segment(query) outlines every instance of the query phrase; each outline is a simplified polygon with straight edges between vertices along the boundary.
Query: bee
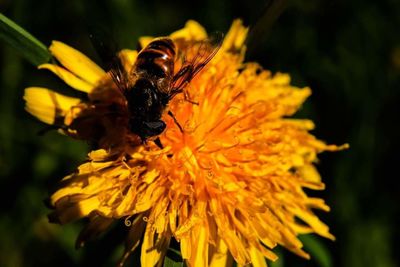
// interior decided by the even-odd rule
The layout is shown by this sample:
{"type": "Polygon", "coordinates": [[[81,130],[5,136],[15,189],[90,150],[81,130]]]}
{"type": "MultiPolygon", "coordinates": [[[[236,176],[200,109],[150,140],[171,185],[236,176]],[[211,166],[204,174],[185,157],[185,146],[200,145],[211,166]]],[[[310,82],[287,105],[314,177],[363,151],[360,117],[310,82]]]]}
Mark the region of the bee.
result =
{"type": "MultiPolygon", "coordinates": [[[[186,101],[192,102],[185,91],[186,87],[192,80],[207,64],[214,57],[221,46],[222,36],[217,34],[213,40],[199,41],[194,41],[190,42],[181,40],[173,40],[168,37],[163,37],[157,38],[152,41],[138,53],[136,61],[129,72],[126,72],[118,58],[114,58],[114,63],[109,72],[114,82],[126,100],[128,115],[128,128],[130,132],[137,135],[144,142],[150,138],[154,139],[156,144],[162,148],[162,145],[158,137],[166,128],[166,123],[162,120],[162,116],[167,108],[168,104],[177,94],[184,93],[186,101]],[[177,62],[181,63],[179,69],[175,71],[177,62]]],[[[181,132],[184,131],[170,110],[167,115],[171,116],[181,132]]]]}

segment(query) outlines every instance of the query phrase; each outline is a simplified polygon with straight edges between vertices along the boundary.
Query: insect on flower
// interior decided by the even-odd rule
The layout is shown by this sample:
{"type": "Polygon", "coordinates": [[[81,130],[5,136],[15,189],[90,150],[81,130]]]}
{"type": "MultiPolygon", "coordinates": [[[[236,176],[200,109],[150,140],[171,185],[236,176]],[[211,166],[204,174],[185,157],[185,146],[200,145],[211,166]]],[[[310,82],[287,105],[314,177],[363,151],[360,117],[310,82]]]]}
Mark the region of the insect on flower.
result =
{"type": "MultiPolygon", "coordinates": [[[[216,34],[211,38],[199,41],[185,42],[177,40],[173,41],[170,37],[160,37],[153,40],[139,52],[135,63],[128,73],[116,53],[106,52],[105,55],[113,55],[110,61],[110,74],[116,86],[125,99],[126,104],[126,108],[123,113],[128,116],[128,126],[129,131],[139,136],[142,142],[146,142],[148,138],[156,137],[154,141],[160,148],[164,148],[157,136],[165,130],[166,124],[161,118],[170,100],[174,98],[177,94],[184,93],[185,100],[194,104],[199,104],[190,100],[190,97],[185,88],[192,80],[207,64],[217,53],[222,43],[223,34],[216,34]]],[[[105,50],[104,43],[96,44],[96,39],[92,38],[93,43],[100,54],[105,50]]],[[[173,113],[168,109],[168,115],[171,116],[181,132],[183,132],[183,128],[176,119],[173,113]]],[[[107,56],[102,55],[103,59],[107,60],[107,56]]]]}

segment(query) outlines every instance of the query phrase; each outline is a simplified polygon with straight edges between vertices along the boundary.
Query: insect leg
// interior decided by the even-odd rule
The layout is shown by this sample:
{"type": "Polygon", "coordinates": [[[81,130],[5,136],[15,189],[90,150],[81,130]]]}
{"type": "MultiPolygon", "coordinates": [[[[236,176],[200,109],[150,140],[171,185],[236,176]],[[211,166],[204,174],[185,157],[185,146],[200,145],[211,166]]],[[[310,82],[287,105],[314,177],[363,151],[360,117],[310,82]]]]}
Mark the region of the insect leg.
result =
{"type": "Polygon", "coordinates": [[[199,102],[192,101],[188,91],[186,90],[184,90],[184,97],[185,101],[189,102],[190,103],[195,105],[199,105],[199,102]]]}
{"type": "MultiPolygon", "coordinates": [[[[154,142],[160,149],[164,149],[164,147],[161,142],[159,137],[157,137],[154,141],[154,142]]],[[[167,154],[167,157],[170,158],[174,155],[171,154],[167,154]]]]}
{"type": "Polygon", "coordinates": [[[157,137],[154,141],[155,144],[161,149],[165,148],[164,147],[161,142],[159,137],[157,137]]]}
{"type": "Polygon", "coordinates": [[[183,129],[182,127],[177,120],[171,111],[168,111],[168,115],[173,118],[173,119],[175,123],[178,127],[181,132],[182,133],[183,133],[183,129]]]}

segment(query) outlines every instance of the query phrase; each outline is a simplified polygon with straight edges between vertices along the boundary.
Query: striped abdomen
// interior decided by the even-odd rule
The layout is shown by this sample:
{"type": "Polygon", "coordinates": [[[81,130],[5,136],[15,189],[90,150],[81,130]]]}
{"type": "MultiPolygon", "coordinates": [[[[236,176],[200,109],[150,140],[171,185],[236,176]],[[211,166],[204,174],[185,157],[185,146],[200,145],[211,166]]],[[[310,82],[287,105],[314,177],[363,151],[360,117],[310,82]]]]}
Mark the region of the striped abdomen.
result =
{"type": "Polygon", "coordinates": [[[172,77],[173,76],[175,56],[175,46],[172,40],[166,37],[161,37],[163,38],[158,38],[149,43],[138,55],[135,66],[135,71],[138,73],[145,72],[151,76],[154,76],[158,78],[172,77]]]}

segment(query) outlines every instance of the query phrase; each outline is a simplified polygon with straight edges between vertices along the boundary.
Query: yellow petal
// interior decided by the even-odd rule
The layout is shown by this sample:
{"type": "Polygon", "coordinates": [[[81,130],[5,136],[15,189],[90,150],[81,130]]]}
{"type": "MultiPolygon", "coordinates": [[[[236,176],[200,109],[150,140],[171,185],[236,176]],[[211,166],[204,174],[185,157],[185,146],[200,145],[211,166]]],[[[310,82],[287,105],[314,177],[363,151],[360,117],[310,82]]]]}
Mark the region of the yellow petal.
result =
{"type": "Polygon", "coordinates": [[[51,71],[63,80],[70,86],[75,89],[84,92],[89,93],[94,87],[93,85],[79,78],[70,72],[63,68],[59,66],[52,64],[43,64],[39,66],[39,69],[47,69],[51,71]]]}
{"type": "Polygon", "coordinates": [[[184,28],[174,32],[169,36],[173,39],[178,39],[182,38],[186,40],[197,40],[195,41],[203,40],[207,38],[207,33],[205,29],[197,22],[193,20],[188,20],[190,21],[187,21],[184,28]]]}
{"type": "Polygon", "coordinates": [[[191,242],[191,238],[187,236],[183,236],[180,241],[180,245],[181,255],[184,260],[189,260],[191,256],[192,253],[191,248],[192,250],[191,242]]]}
{"type": "Polygon", "coordinates": [[[93,210],[98,210],[100,203],[97,197],[93,197],[79,202],[79,206],[81,214],[84,216],[86,216],[90,214],[93,210]]]}
{"type": "Polygon", "coordinates": [[[70,108],[76,105],[80,102],[80,99],[66,96],[56,93],[50,89],[37,87],[31,87],[25,89],[24,99],[26,102],[26,110],[34,116],[40,120],[48,124],[54,124],[57,118],[63,117],[70,108]]]}
{"type": "Polygon", "coordinates": [[[276,254],[259,243],[256,243],[256,245],[250,249],[250,255],[252,262],[253,260],[257,262],[258,262],[259,266],[264,266],[263,263],[264,261],[265,263],[265,258],[267,258],[273,261],[275,261],[279,258],[278,257],[276,254]]]}
{"type": "Polygon", "coordinates": [[[126,72],[129,73],[133,65],[136,60],[138,52],[136,50],[124,49],[119,52],[119,56],[121,59],[122,65],[123,65],[126,72]]]}
{"type": "Polygon", "coordinates": [[[240,50],[243,46],[244,42],[246,39],[248,31],[248,28],[243,26],[242,20],[238,19],[236,19],[232,24],[224,40],[222,45],[222,49],[226,51],[231,50],[240,50]]]}
{"type": "Polygon", "coordinates": [[[289,212],[290,211],[297,216],[302,220],[308,224],[316,233],[324,237],[328,238],[335,241],[335,237],[330,233],[329,232],[329,227],[325,224],[320,221],[317,216],[308,211],[302,210],[300,208],[296,207],[288,207],[289,212]]]}
{"type": "Polygon", "coordinates": [[[87,154],[89,158],[94,161],[104,161],[110,156],[105,149],[100,149],[92,151],[91,152],[87,154]]]}
{"type": "MultiPolygon", "coordinates": [[[[69,198],[62,199],[60,203],[56,203],[57,211],[56,210],[57,215],[57,219],[59,223],[63,224],[74,221],[78,219],[89,215],[92,211],[96,210],[100,212],[98,199],[95,197],[91,197],[93,198],[78,200],[75,202],[69,198]]],[[[75,198],[80,198],[80,195],[75,198]]]]}
{"type": "Polygon", "coordinates": [[[141,254],[141,266],[146,267],[154,267],[160,259],[161,253],[158,249],[157,251],[155,236],[155,232],[149,224],[147,224],[147,225],[142,245],[141,254]]]}
{"type": "Polygon", "coordinates": [[[94,85],[107,73],[103,70],[96,64],[86,56],[80,52],[73,48],[61,42],[57,41],[53,41],[49,49],[50,51],[56,58],[60,63],[74,74],[78,76],[88,82],[94,85]]]}
{"type": "Polygon", "coordinates": [[[208,232],[205,226],[200,226],[194,228],[196,229],[193,229],[192,236],[192,244],[194,253],[192,253],[192,258],[191,256],[190,262],[193,263],[189,266],[194,267],[203,267],[208,265],[208,232]]]}
{"type": "Polygon", "coordinates": [[[146,47],[154,38],[155,37],[148,36],[144,36],[139,38],[139,43],[142,48],[146,47]]]}
{"type": "Polygon", "coordinates": [[[253,246],[251,246],[250,250],[250,254],[252,265],[254,267],[267,267],[267,264],[265,260],[264,256],[258,249],[253,246]]]}
{"type": "Polygon", "coordinates": [[[228,248],[221,238],[218,243],[217,250],[213,255],[209,266],[212,267],[221,267],[228,266],[228,259],[229,257],[228,252],[228,248]]]}
{"type": "MultiPolygon", "coordinates": [[[[316,184],[321,183],[321,178],[317,170],[313,165],[307,164],[298,169],[301,175],[308,181],[316,183],[316,184]]],[[[323,189],[325,188],[320,188],[323,189]]]]}

